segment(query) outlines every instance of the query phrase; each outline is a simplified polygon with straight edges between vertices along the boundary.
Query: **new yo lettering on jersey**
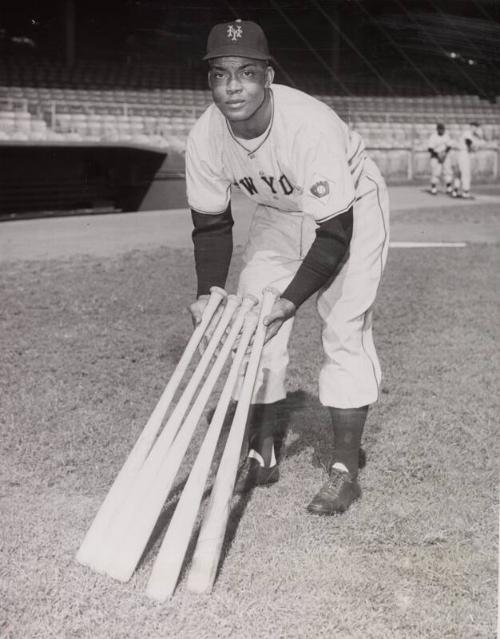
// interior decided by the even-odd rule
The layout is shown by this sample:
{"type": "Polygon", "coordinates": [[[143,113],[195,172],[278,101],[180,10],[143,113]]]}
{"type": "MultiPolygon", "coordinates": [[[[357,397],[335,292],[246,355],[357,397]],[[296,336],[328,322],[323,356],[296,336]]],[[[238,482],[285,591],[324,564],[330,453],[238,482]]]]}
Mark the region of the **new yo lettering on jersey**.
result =
{"type": "Polygon", "coordinates": [[[262,172],[251,175],[236,176],[232,182],[233,186],[238,188],[244,194],[260,204],[289,211],[297,211],[300,207],[300,196],[302,189],[296,185],[294,180],[286,174],[276,175],[272,175],[262,172]]]}
{"type": "Polygon", "coordinates": [[[269,194],[288,196],[292,194],[295,188],[289,178],[284,174],[278,177],[262,174],[259,175],[259,179],[255,180],[252,176],[246,176],[236,180],[234,185],[244,188],[250,196],[259,194],[263,190],[269,194]]]}

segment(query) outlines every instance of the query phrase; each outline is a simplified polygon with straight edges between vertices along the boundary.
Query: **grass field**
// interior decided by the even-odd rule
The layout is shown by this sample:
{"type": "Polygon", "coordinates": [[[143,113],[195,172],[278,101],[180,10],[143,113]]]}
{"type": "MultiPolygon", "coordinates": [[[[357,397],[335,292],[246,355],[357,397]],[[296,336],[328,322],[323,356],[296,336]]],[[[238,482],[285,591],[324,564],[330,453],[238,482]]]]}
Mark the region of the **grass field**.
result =
{"type": "MultiPolygon", "coordinates": [[[[191,333],[187,308],[195,282],[190,249],[139,251],[108,259],[80,257],[69,260],[12,262],[1,265],[0,380],[2,462],[0,468],[0,638],[5,639],[84,639],[327,638],[489,639],[495,636],[497,595],[499,346],[498,299],[499,245],[493,242],[457,249],[392,249],[376,308],[376,340],[385,375],[381,400],[370,414],[364,444],[368,462],[360,477],[365,495],[346,515],[336,518],[314,518],[304,508],[323,480],[333,452],[327,416],[317,401],[316,379],[321,359],[318,324],[312,301],[299,310],[293,341],[288,396],[283,416],[289,427],[282,479],[274,488],[257,490],[247,499],[235,499],[223,562],[211,597],[188,594],[182,580],[173,599],[162,606],[150,602],[143,594],[157,548],[157,539],[129,584],[120,584],[81,567],[73,558],[95,513],[156,402],[191,333]]],[[[485,206],[482,216],[491,220],[499,213],[485,206]]],[[[165,523],[175,503],[175,494],[165,509],[165,523]]],[[[228,290],[234,289],[237,255],[228,290]]]]}

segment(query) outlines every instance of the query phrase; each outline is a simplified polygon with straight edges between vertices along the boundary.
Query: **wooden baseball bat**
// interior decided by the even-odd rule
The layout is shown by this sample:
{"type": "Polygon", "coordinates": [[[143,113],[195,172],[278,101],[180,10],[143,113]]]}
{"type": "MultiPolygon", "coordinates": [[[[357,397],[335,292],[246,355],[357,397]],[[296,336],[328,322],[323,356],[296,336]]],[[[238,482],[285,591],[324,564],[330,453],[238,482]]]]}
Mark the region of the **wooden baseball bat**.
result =
{"type": "Polygon", "coordinates": [[[147,595],[158,601],[164,601],[173,594],[193,531],[221,431],[232,396],[249,343],[257,325],[257,314],[247,313],[238,346],[228,375],[206,434],[189,475],[174,513],[168,527],[147,586],[147,595]]]}
{"type": "Polygon", "coordinates": [[[212,287],[210,293],[210,297],[204,311],[201,322],[195,328],[159,400],[135,444],[114,481],[85,536],[76,556],[77,561],[98,571],[100,566],[94,563],[94,559],[98,556],[105,533],[117,509],[122,503],[127,494],[132,482],[151,449],[166,413],[194,354],[207,329],[214,314],[223,299],[227,297],[226,293],[222,288],[212,287]]]}
{"type": "MultiPolygon", "coordinates": [[[[137,476],[126,504],[115,520],[106,558],[105,571],[109,576],[121,581],[129,581],[146,546],[174,480],[195,429],[232,346],[231,339],[234,341],[242,325],[244,313],[238,313],[239,325],[236,332],[231,328],[199,393],[183,425],[181,425],[184,410],[172,425],[170,418],[164,430],[153,447],[137,476]],[[162,439],[167,427],[171,434],[174,430],[178,433],[172,443],[172,436],[162,439]]],[[[240,297],[229,295],[220,321],[201,359],[210,359],[216,348],[220,346],[227,327],[241,301],[240,297]]]]}
{"type": "Polygon", "coordinates": [[[271,288],[265,288],[263,294],[263,298],[257,327],[238,403],[213,487],[211,497],[198,539],[187,583],[188,590],[199,593],[210,592],[213,586],[225,536],[230,507],[246,425],[250,405],[256,380],[267,328],[263,325],[263,318],[270,313],[279,292],[271,288]]]}
{"type": "MultiPolygon", "coordinates": [[[[227,296],[228,301],[220,318],[213,336],[193,372],[188,382],[156,441],[148,454],[147,459],[153,454],[154,450],[166,452],[175,436],[185,414],[218,346],[234,310],[234,296],[227,296]]],[[[120,537],[120,528],[123,517],[127,511],[129,499],[146,461],[145,460],[132,479],[122,502],[117,508],[110,519],[93,556],[92,568],[98,572],[102,573],[106,572],[106,565],[116,548],[116,539],[120,537]]]]}

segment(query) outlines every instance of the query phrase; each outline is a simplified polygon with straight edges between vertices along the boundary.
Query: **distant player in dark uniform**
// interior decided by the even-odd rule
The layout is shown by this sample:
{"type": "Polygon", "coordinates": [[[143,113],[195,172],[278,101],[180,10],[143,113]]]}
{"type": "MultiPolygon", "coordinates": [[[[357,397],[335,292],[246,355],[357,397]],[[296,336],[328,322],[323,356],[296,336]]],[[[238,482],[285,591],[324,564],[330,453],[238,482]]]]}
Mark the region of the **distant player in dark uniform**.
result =
{"type": "Polygon", "coordinates": [[[296,311],[310,296],[317,294],[317,309],[322,321],[322,340],[324,359],[319,378],[319,398],[331,415],[336,453],[330,476],[308,507],[311,513],[332,514],[343,512],[362,494],[358,481],[360,445],[369,405],[378,400],[381,372],[372,335],[373,307],[386,260],[389,237],[388,195],[381,173],[366,152],[362,138],[352,130],[328,106],[298,90],[273,84],[274,74],[265,35],[257,24],[245,20],[216,25],[209,34],[206,57],[209,64],[209,82],[214,102],[197,121],[189,135],[186,160],[187,192],[194,226],[193,237],[198,284],[197,299],[190,307],[194,320],[199,322],[211,285],[224,286],[232,254],[231,188],[238,188],[256,204],[237,293],[261,296],[262,289],[270,284],[282,293],[267,318],[268,333],[249,418],[249,456],[240,472],[236,488],[239,492],[276,482],[280,476],[276,451],[280,443],[276,429],[278,404],[286,397],[285,379],[289,356],[287,347],[296,311]]]}

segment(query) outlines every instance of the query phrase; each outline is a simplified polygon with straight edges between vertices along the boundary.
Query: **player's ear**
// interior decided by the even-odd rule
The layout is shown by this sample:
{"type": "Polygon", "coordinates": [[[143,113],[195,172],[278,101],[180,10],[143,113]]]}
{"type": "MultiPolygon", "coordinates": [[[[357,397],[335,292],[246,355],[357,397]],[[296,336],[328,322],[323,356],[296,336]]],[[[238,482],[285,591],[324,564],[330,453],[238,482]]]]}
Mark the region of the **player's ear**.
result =
{"type": "Polygon", "coordinates": [[[211,90],[212,88],[211,73],[211,69],[209,69],[208,72],[207,76],[208,78],[208,86],[211,90]]]}
{"type": "Polygon", "coordinates": [[[270,87],[274,79],[274,75],[275,75],[273,67],[272,67],[268,65],[266,69],[265,76],[265,87],[268,88],[270,87]]]}

